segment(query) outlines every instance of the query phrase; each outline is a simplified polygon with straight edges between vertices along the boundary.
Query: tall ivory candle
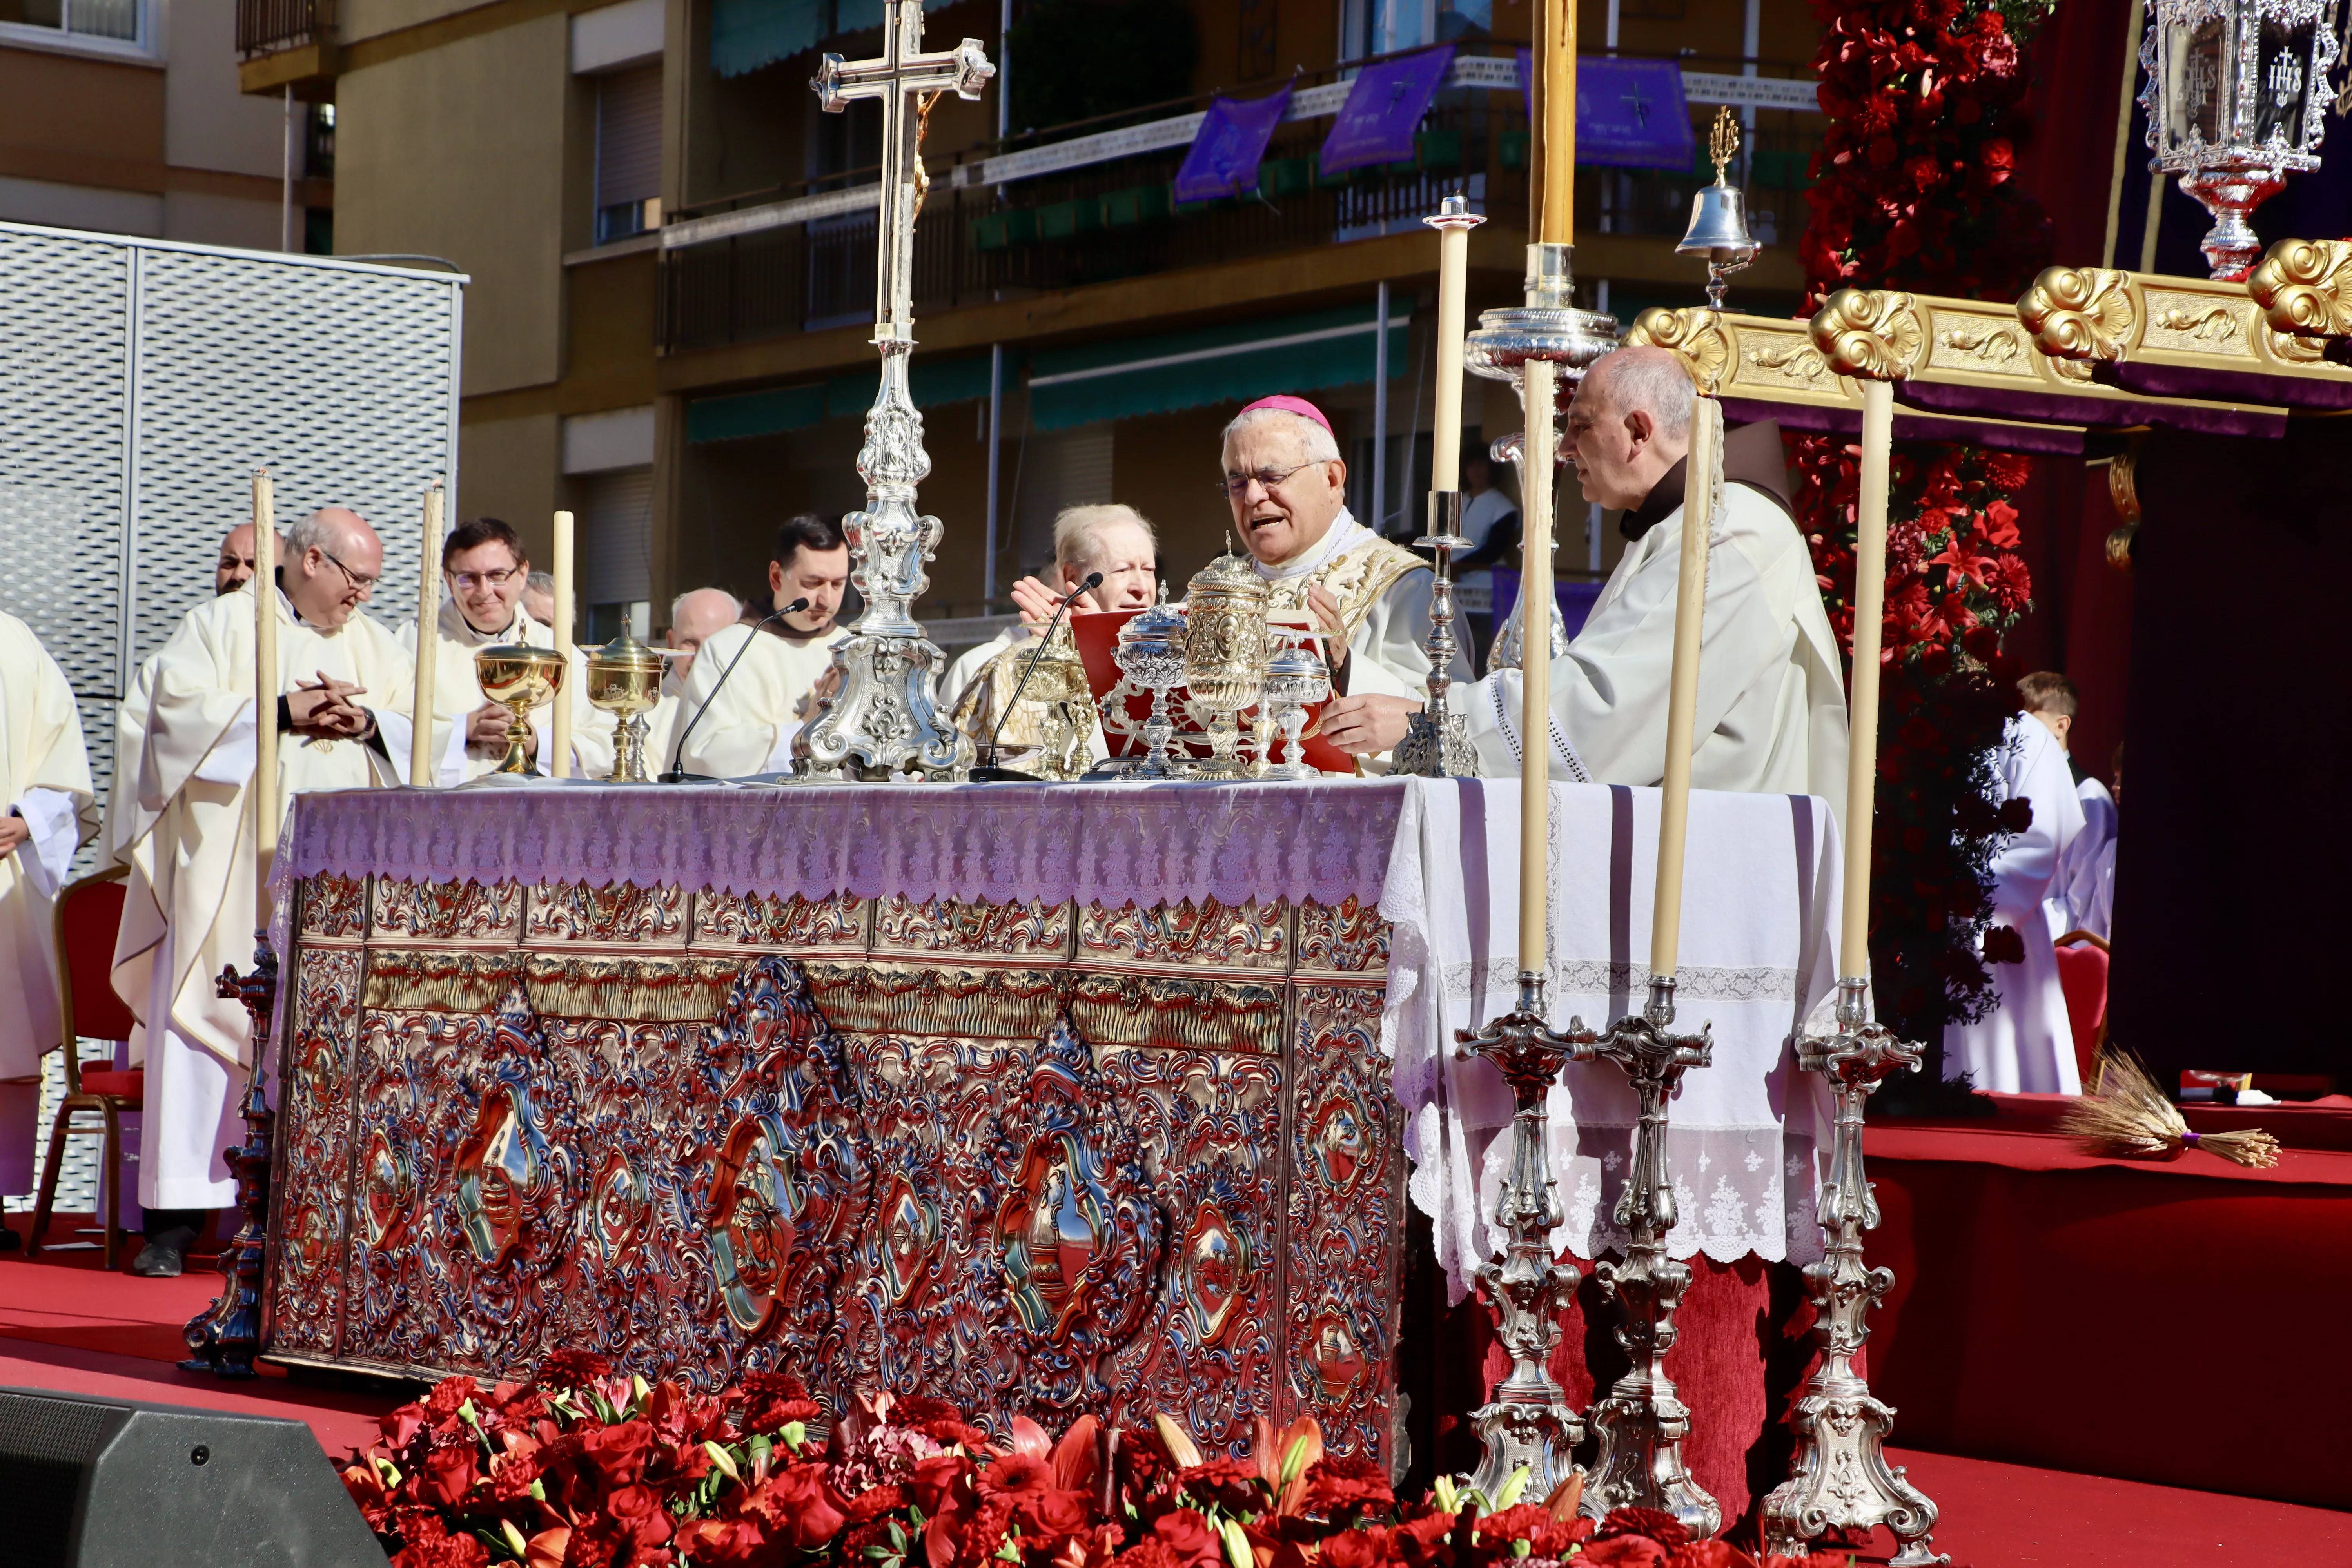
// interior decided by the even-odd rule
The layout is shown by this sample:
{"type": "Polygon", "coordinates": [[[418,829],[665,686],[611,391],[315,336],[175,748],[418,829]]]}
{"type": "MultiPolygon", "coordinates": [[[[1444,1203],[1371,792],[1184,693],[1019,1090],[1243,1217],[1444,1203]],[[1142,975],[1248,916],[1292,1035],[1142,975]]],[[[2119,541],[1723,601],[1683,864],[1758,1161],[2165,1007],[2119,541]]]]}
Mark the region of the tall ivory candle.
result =
{"type": "MultiPolygon", "coordinates": [[[[1466,306],[1466,272],[1469,222],[1458,220],[1439,224],[1440,251],[1434,424],[1433,429],[1432,489],[1444,493],[1460,490],[1460,444],[1463,396],[1463,363],[1466,306]]],[[[1439,521],[1433,510],[1430,520],[1433,530],[1439,521]]]]}
{"type": "Polygon", "coordinates": [[[566,510],[553,513],[552,607],[553,649],[563,661],[562,684],[551,704],[550,775],[560,778],[572,776],[571,751],[572,700],[571,658],[572,646],[573,514],[566,510]]]}
{"type": "Polygon", "coordinates": [[[437,480],[427,488],[424,495],[415,679],[412,710],[413,729],[409,763],[409,782],[413,787],[425,787],[433,782],[431,742],[433,703],[437,677],[437,616],[439,612],[444,491],[437,480]]]}
{"type": "Polygon", "coordinates": [[[1542,145],[1542,198],[1538,235],[1539,241],[1566,244],[1573,242],[1573,185],[1575,167],[1575,127],[1577,18],[1574,0],[1543,0],[1542,8],[1546,19],[1539,61],[1543,84],[1537,138],[1542,145]]]}
{"type": "Polygon", "coordinates": [[[1862,978],[1869,973],[1868,935],[1885,567],[1889,474],[1892,437],[1892,382],[1863,380],[1863,401],[1852,673],[1850,690],[1850,746],[1845,818],[1846,855],[1839,975],[1843,978],[1862,978]]]}
{"type": "Polygon", "coordinates": [[[268,931],[273,910],[268,884],[278,830],[277,802],[278,738],[275,720],[279,693],[276,572],[277,563],[273,481],[267,468],[254,470],[251,500],[254,537],[256,745],[256,768],[250,791],[256,861],[255,886],[257,931],[268,931]]]}
{"type": "Polygon", "coordinates": [[[1559,367],[1549,361],[1531,360],[1526,363],[1524,405],[1529,415],[1524,442],[1526,487],[1521,573],[1522,697],[1519,726],[1522,793],[1519,970],[1527,973],[1544,973],[1547,966],[1548,818],[1550,718],[1549,707],[1549,610],[1553,597],[1554,430],[1552,416],[1559,367]]]}
{"type": "Polygon", "coordinates": [[[1712,478],[1721,457],[1721,405],[1694,391],[1685,479],[1660,826],[1650,968],[1654,978],[1672,977],[1676,969],[1697,681],[1712,518],[1712,478]]]}

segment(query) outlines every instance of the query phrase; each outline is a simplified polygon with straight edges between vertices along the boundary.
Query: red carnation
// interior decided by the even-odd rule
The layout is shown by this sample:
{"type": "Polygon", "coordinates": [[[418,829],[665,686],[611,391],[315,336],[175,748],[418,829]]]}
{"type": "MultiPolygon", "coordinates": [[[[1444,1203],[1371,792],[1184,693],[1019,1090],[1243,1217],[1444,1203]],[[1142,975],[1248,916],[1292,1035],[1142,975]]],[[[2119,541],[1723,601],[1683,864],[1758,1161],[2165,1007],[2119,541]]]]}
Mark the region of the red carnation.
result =
{"type": "Polygon", "coordinates": [[[1307,1505],[1312,1510],[1334,1517],[1367,1510],[1387,1510],[1395,1500],[1387,1475],[1377,1463],[1360,1456],[1330,1456],[1316,1462],[1306,1473],[1307,1505]]]}
{"type": "Polygon", "coordinates": [[[608,1357],[572,1348],[562,1348],[550,1352],[540,1361],[534,1381],[543,1388],[566,1389],[578,1387],[611,1374],[612,1363],[608,1357]]]}
{"type": "Polygon", "coordinates": [[[1239,1512],[1264,1501],[1263,1479],[1257,1461],[1220,1458],[1181,1471],[1181,1487],[1199,1503],[1221,1507],[1229,1512],[1239,1512]]]}
{"type": "Polygon", "coordinates": [[[1689,1531],[1675,1516],[1661,1510],[1626,1507],[1611,1510],[1601,1522],[1595,1533],[1596,1541],[1623,1535],[1645,1536],[1657,1542],[1666,1551],[1672,1551],[1690,1541],[1689,1531]]]}
{"type": "Polygon", "coordinates": [[[488,1568],[490,1560],[487,1550],[479,1541],[469,1535],[444,1537],[428,1542],[405,1547],[391,1558],[388,1568],[488,1568]]]}
{"type": "Polygon", "coordinates": [[[1666,1568],[1669,1551],[1655,1540],[1639,1533],[1624,1533],[1588,1542],[1574,1560],[1579,1568],[1666,1568]]]}

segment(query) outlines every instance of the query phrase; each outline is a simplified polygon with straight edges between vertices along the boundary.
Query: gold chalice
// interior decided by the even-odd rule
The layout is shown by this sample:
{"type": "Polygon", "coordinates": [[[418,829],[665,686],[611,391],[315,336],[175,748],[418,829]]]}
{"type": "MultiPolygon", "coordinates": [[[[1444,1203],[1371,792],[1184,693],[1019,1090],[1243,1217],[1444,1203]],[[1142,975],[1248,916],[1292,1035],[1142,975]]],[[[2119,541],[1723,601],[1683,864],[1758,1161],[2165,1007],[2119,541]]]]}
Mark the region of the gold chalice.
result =
{"type": "Polygon", "coordinates": [[[616,715],[615,762],[606,782],[649,783],[645,756],[646,714],[658,704],[666,661],[659,653],[639,641],[625,627],[620,636],[603,647],[584,648],[587,699],[593,707],[616,715]]]}
{"type": "Polygon", "coordinates": [[[1188,585],[1185,680],[1190,706],[1201,716],[1211,742],[1212,757],[1198,769],[1202,776],[1227,778],[1243,776],[1244,766],[1237,756],[1239,712],[1257,703],[1268,658],[1266,617],[1270,590],[1248,561],[1229,552],[1193,576],[1188,585]]]}
{"type": "Polygon", "coordinates": [[[494,773],[524,774],[532,773],[531,751],[534,732],[526,717],[529,710],[550,702],[562,688],[566,662],[554,651],[520,645],[499,645],[478,650],[475,656],[478,682],[486,697],[505,706],[512,716],[507,753],[494,773]]]}

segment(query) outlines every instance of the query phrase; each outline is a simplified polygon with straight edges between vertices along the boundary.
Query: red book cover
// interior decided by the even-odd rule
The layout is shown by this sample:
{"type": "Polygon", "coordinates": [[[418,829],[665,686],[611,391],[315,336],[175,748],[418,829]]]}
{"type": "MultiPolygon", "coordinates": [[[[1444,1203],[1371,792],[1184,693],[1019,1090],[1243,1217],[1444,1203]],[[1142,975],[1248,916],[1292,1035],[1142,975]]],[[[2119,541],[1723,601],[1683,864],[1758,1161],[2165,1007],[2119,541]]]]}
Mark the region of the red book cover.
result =
{"type": "MultiPolygon", "coordinates": [[[[1118,633],[1139,610],[1074,613],[1069,622],[1097,705],[1100,709],[1122,678],[1114,655],[1118,633]]],[[[1176,729],[1171,752],[1201,760],[1210,754],[1207,737],[1184,711],[1182,687],[1169,692],[1168,713],[1176,729]]],[[[1308,706],[1309,725],[1302,748],[1304,761],[1327,773],[1354,775],[1355,759],[1312,732],[1322,704],[1308,706]]],[[[1146,749],[1137,732],[1121,733],[1113,724],[1105,722],[1105,740],[1112,757],[1141,756],[1146,749]]],[[[1150,715],[1150,694],[1130,691],[1124,701],[1125,713],[1136,731],[1150,715]]],[[[1245,744],[1255,709],[1241,715],[1245,744]]],[[[1277,737],[1276,760],[1288,760],[1277,737]]]]}

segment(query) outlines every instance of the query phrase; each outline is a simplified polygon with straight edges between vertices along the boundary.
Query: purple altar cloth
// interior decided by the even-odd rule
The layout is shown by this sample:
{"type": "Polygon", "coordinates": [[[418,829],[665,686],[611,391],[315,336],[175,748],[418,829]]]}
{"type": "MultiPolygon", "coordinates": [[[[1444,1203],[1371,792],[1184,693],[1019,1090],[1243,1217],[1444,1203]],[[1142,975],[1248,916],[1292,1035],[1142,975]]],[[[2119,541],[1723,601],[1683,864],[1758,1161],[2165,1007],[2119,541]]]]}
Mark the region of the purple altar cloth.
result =
{"type": "Polygon", "coordinates": [[[272,873],[281,905],[292,879],[324,873],[418,880],[609,885],[618,879],[744,895],[1096,902],[1108,909],[1202,900],[1378,902],[1406,787],[1401,780],[1335,780],[1328,784],[988,785],[620,786],[546,782],[450,790],[354,790],[299,796],[272,873]]]}

